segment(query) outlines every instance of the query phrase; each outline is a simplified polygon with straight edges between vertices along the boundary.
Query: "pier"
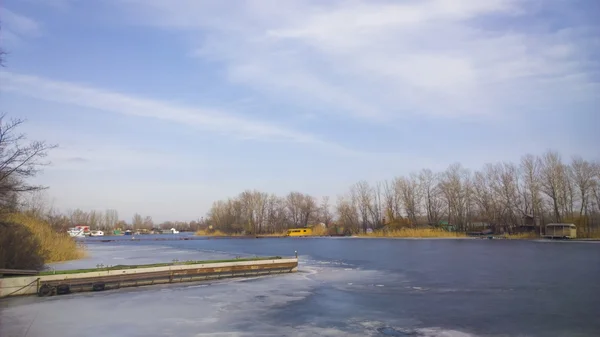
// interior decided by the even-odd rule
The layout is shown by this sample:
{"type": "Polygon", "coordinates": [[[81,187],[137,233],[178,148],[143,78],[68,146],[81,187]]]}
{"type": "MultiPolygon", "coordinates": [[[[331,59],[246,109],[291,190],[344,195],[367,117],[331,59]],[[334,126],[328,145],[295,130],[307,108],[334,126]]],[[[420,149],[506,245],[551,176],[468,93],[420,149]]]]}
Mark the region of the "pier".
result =
{"type": "Polygon", "coordinates": [[[296,272],[298,267],[298,257],[289,258],[273,257],[261,258],[207,261],[190,261],[179,263],[169,263],[146,265],[126,265],[104,268],[40,272],[36,275],[16,276],[5,275],[0,278],[0,298],[12,296],[30,295],[47,296],[60,295],[78,292],[95,291],[103,291],[112,289],[174,283],[201,281],[228,278],[278,274],[296,272]]]}

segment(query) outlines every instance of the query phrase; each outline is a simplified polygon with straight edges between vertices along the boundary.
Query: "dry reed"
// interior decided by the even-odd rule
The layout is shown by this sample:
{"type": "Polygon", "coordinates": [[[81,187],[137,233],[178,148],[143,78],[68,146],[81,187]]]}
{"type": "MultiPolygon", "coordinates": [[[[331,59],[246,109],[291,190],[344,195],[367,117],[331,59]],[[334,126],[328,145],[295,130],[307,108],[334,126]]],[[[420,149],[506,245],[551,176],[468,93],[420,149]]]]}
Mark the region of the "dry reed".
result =
{"type": "Polygon", "coordinates": [[[74,240],[66,233],[59,233],[53,230],[47,222],[24,214],[15,213],[5,216],[3,221],[12,223],[23,226],[28,229],[39,245],[38,251],[35,253],[42,258],[45,263],[57,262],[78,259],[85,257],[86,253],[85,249],[74,240]]]}
{"type": "Polygon", "coordinates": [[[359,237],[378,237],[387,238],[385,237],[394,238],[453,238],[466,237],[466,234],[461,232],[452,232],[436,229],[421,229],[403,228],[401,229],[384,231],[382,230],[378,230],[368,234],[358,234],[359,237]]]}

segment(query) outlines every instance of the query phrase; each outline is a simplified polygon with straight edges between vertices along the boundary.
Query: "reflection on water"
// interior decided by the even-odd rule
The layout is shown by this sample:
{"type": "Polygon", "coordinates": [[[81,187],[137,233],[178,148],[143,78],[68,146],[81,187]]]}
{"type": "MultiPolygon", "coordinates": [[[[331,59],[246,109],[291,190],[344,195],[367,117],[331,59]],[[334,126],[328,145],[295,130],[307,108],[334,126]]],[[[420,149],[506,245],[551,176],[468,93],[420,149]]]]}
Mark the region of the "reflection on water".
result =
{"type": "Polygon", "coordinates": [[[600,277],[598,245],[552,245],[529,242],[506,242],[462,240],[412,240],[302,239],[233,240],[222,239],[198,241],[97,243],[89,244],[90,258],[56,265],[61,269],[132,263],[168,262],[174,259],[185,260],[218,259],[241,255],[292,255],[294,249],[300,251],[301,269],[297,274],[229,280],[206,283],[155,286],[45,298],[27,297],[0,301],[0,336],[151,336],[420,336],[425,337],[454,336],[600,336],[600,324],[593,316],[600,310],[598,294],[600,277]],[[578,287],[571,287],[575,279],[578,287]]]}

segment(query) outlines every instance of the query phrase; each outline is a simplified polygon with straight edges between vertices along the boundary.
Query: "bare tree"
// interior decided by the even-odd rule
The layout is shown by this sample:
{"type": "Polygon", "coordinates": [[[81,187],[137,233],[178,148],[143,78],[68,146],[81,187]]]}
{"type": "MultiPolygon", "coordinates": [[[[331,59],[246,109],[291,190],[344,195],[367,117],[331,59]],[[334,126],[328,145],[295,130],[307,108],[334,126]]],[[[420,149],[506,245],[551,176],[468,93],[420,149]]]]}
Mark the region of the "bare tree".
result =
{"type": "Polygon", "coordinates": [[[140,214],[136,213],[135,213],[132,218],[132,228],[135,229],[141,229],[143,225],[143,218],[140,214]]]}
{"type": "Polygon", "coordinates": [[[27,184],[28,179],[34,177],[42,167],[50,163],[43,160],[47,155],[48,151],[56,147],[56,145],[50,145],[42,141],[34,141],[28,142],[25,134],[17,132],[18,128],[25,122],[21,119],[10,119],[9,121],[4,113],[0,117],[0,202],[2,207],[9,204],[15,200],[15,196],[23,192],[30,192],[45,189],[45,186],[27,184]]]}
{"type": "Polygon", "coordinates": [[[589,162],[578,156],[572,158],[571,168],[572,180],[578,192],[578,196],[580,201],[579,210],[579,215],[580,225],[585,225],[588,234],[591,234],[591,226],[588,217],[588,211],[590,207],[590,196],[594,193],[593,189],[596,183],[595,179],[596,175],[595,169],[596,169],[594,164],[589,162]]]}
{"type": "Polygon", "coordinates": [[[540,179],[540,172],[542,165],[541,160],[537,157],[529,154],[522,157],[520,168],[522,178],[521,180],[524,186],[523,191],[523,198],[525,205],[525,213],[530,214],[535,218],[537,215],[541,215],[540,179]]]}
{"type": "Polygon", "coordinates": [[[397,219],[401,219],[402,217],[401,211],[402,207],[401,195],[400,194],[397,187],[397,178],[391,182],[386,180],[383,184],[383,194],[385,209],[385,215],[388,221],[386,222],[393,222],[397,219]]]}
{"type": "Polygon", "coordinates": [[[290,221],[293,227],[300,227],[302,223],[302,205],[304,201],[304,195],[299,192],[290,192],[286,199],[286,205],[290,221]]]}
{"type": "Polygon", "coordinates": [[[541,191],[549,197],[554,214],[554,218],[556,222],[560,222],[562,218],[561,209],[564,209],[563,205],[564,199],[564,190],[565,186],[564,182],[565,178],[565,170],[560,155],[556,152],[552,151],[548,151],[543,156],[540,174],[540,181],[541,191]]]}
{"type": "Polygon", "coordinates": [[[117,210],[111,209],[106,209],[105,212],[103,220],[104,220],[104,228],[106,229],[110,229],[117,228],[117,224],[119,220],[117,210]]]}
{"type": "Polygon", "coordinates": [[[142,228],[149,230],[153,228],[154,227],[154,223],[151,216],[146,216],[143,221],[142,228]]]}
{"type": "Polygon", "coordinates": [[[321,223],[325,224],[326,228],[327,227],[332,223],[333,219],[333,215],[331,211],[331,207],[329,203],[329,198],[328,196],[324,196],[321,200],[318,211],[318,218],[321,223]]]}
{"type": "Polygon", "coordinates": [[[592,185],[594,184],[594,178],[596,174],[595,169],[593,163],[591,163],[578,156],[573,158],[571,165],[574,181],[579,193],[580,203],[579,216],[583,217],[589,203],[589,199],[591,192],[592,185]]]}
{"type": "Polygon", "coordinates": [[[460,229],[464,229],[468,221],[468,212],[470,205],[470,192],[471,186],[470,173],[459,164],[452,164],[442,175],[442,177],[438,185],[440,189],[442,197],[446,201],[449,222],[453,223],[460,229]]]}
{"type": "Polygon", "coordinates": [[[338,222],[345,227],[346,230],[352,232],[358,232],[360,228],[360,218],[358,210],[357,199],[351,195],[345,197],[339,195],[336,206],[336,210],[338,215],[338,222]]]}
{"type": "Polygon", "coordinates": [[[443,206],[441,198],[440,198],[438,178],[430,169],[423,169],[419,174],[419,184],[421,187],[423,193],[425,208],[427,215],[427,220],[429,224],[437,224],[442,218],[443,206]]]}
{"type": "Polygon", "coordinates": [[[101,218],[103,214],[94,210],[92,210],[89,212],[88,223],[91,229],[97,229],[102,220],[101,218]]]}
{"type": "Polygon", "coordinates": [[[68,212],[71,222],[72,225],[89,225],[89,213],[86,212],[80,209],[76,209],[68,212]]]}
{"type": "Polygon", "coordinates": [[[302,226],[306,226],[315,219],[318,214],[319,209],[317,204],[315,200],[311,195],[305,194],[303,200],[301,204],[301,222],[302,226]]]}
{"type": "Polygon", "coordinates": [[[286,200],[275,195],[270,195],[267,201],[267,215],[269,231],[274,232],[279,232],[287,228],[289,224],[289,220],[287,214],[286,200]]]}
{"type": "Polygon", "coordinates": [[[491,223],[494,227],[497,220],[498,214],[498,208],[492,183],[494,179],[495,174],[493,165],[489,164],[484,167],[483,171],[475,172],[473,182],[473,199],[478,209],[480,218],[491,223]]]}
{"type": "Polygon", "coordinates": [[[396,187],[400,196],[403,206],[407,216],[413,226],[417,226],[418,218],[421,213],[422,195],[423,195],[417,174],[411,174],[408,178],[402,177],[396,179],[396,187]]]}
{"type": "Polygon", "coordinates": [[[489,182],[494,193],[497,204],[497,213],[503,227],[507,229],[517,224],[520,218],[523,214],[519,207],[519,201],[520,197],[519,188],[519,179],[518,168],[513,163],[498,163],[498,164],[491,166],[491,179],[489,182]]]}
{"type": "Polygon", "coordinates": [[[351,191],[352,198],[354,199],[359,211],[360,221],[362,227],[362,231],[366,233],[371,223],[370,218],[372,214],[373,200],[373,190],[367,182],[363,180],[354,185],[351,191]]]}

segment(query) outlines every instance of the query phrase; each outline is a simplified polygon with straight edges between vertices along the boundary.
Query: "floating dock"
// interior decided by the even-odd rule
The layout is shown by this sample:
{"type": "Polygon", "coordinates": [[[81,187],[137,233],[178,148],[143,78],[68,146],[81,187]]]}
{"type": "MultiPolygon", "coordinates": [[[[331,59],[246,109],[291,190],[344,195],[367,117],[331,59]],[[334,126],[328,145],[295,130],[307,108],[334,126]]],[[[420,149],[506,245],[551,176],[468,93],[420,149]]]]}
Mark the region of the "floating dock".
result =
{"type": "Polygon", "coordinates": [[[46,296],[59,295],[77,292],[100,291],[129,287],[134,287],[150,285],[210,280],[227,278],[255,276],[296,272],[298,267],[298,258],[269,257],[267,258],[241,259],[222,261],[191,261],[180,263],[172,263],[129,266],[125,265],[105,268],[43,272],[36,275],[18,276],[0,276],[0,298],[12,296],[31,295],[46,296]]]}

